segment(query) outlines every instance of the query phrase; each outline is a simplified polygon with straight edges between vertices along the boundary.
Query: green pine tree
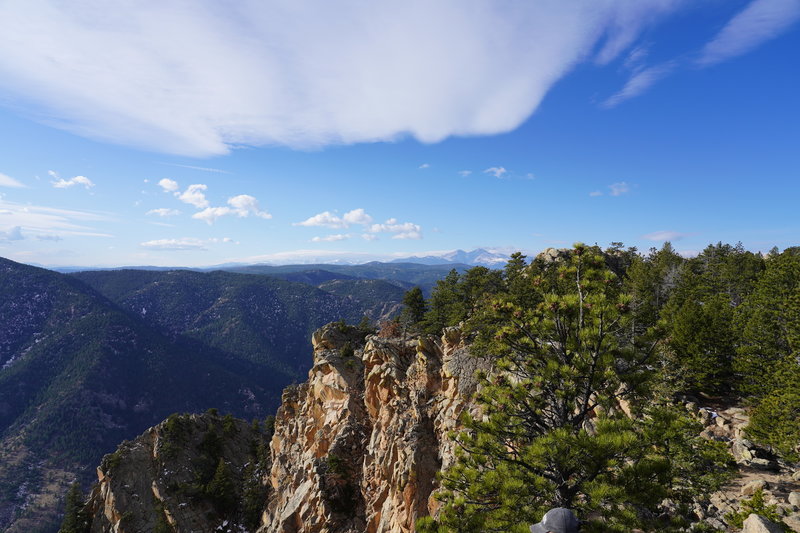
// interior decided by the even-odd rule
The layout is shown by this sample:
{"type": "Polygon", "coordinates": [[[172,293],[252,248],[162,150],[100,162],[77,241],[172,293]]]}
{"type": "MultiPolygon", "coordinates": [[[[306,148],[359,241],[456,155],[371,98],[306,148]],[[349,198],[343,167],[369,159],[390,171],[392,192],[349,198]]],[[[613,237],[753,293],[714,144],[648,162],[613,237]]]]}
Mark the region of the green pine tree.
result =
{"type": "Polygon", "coordinates": [[[401,314],[401,321],[408,327],[415,329],[423,320],[427,310],[427,306],[421,288],[417,286],[411,289],[404,294],[403,301],[404,308],[401,314]]]}
{"type": "Polygon", "coordinates": [[[83,497],[83,493],[78,482],[73,482],[66,495],[66,502],[65,515],[58,533],[88,533],[89,529],[89,517],[84,509],[83,497]]]}
{"type": "Polygon", "coordinates": [[[600,250],[577,244],[568,262],[550,265],[551,271],[527,278],[538,295],[529,305],[520,305],[506,295],[491,301],[476,318],[483,325],[474,350],[494,359],[496,372],[481,376],[482,388],[476,399],[484,415],[464,418],[466,430],[457,436],[457,462],[442,474],[442,489],[436,496],[445,503],[437,520],[423,518],[418,525],[420,532],[457,531],[524,531],[551,506],[573,507],[583,516],[600,511],[605,522],[587,526],[593,531],[625,531],[646,525],[648,514],[666,497],[685,499],[689,493],[720,481],[713,476],[702,480],[697,476],[699,462],[711,473],[724,455],[715,446],[695,437],[698,430],[680,413],[652,402],[633,419],[620,411],[621,402],[642,399],[650,374],[648,367],[654,354],[654,345],[642,346],[629,336],[630,298],[621,291],[621,281],[606,265],[600,250]]]}
{"type": "Polygon", "coordinates": [[[237,503],[236,484],[233,474],[224,459],[220,458],[215,472],[213,477],[206,487],[205,491],[214,504],[220,515],[227,516],[235,511],[237,503]]]}

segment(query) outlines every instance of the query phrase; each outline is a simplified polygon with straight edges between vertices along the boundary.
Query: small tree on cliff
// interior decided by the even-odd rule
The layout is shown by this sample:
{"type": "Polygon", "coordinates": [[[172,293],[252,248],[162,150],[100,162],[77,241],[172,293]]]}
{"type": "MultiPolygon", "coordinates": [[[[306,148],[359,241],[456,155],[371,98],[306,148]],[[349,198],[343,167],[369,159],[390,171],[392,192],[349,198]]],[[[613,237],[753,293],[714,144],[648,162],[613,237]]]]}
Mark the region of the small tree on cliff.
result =
{"type": "Polygon", "coordinates": [[[456,437],[458,447],[456,464],[442,473],[442,489],[437,496],[444,504],[437,521],[423,518],[418,525],[421,532],[462,531],[524,531],[551,506],[576,508],[583,517],[596,512],[603,517],[597,531],[628,531],[647,522],[645,510],[653,511],[665,496],[680,500],[718,483],[713,466],[721,459],[720,450],[697,437],[699,429],[677,410],[653,405],[633,418],[620,411],[620,401],[640,398],[651,374],[648,367],[655,347],[629,337],[629,298],[621,292],[620,280],[607,268],[599,250],[577,244],[568,260],[527,278],[536,295],[527,305],[511,294],[491,301],[478,319],[482,326],[474,350],[494,358],[496,372],[481,377],[482,387],[476,398],[484,416],[464,418],[466,430],[456,437]],[[700,463],[707,463],[702,475],[690,474],[700,463]]]}
{"type": "Polygon", "coordinates": [[[65,515],[58,533],[87,533],[89,530],[89,517],[84,510],[83,495],[79,482],[74,482],[70,487],[67,493],[66,498],[65,515]]]}
{"type": "Polygon", "coordinates": [[[417,327],[423,319],[427,310],[427,306],[421,288],[415,287],[405,293],[403,299],[404,308],[401,315],[401,319],[406,326],[411,327],[417,327]]]}

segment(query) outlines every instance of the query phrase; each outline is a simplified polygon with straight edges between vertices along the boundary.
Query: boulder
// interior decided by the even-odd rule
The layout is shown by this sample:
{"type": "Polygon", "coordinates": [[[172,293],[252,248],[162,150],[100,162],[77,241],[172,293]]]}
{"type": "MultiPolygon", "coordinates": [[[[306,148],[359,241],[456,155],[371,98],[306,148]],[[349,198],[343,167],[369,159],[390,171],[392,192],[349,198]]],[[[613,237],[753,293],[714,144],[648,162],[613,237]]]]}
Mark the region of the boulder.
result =
{"type": "Polygon", "coordinates": [[[774,523],[759,515],[755,514],[750,514],[747,519],[745,519],[743,526],[742,533],[783,533],[783,529],[781,525],[774,523]]]}
{"type": "Polygon", "coordinates": [[[794,506],[799,507],[800,507],[800,492],[795,491],[791,492],[790,492],[787,498],[788,503],[789,503],[794,506]]]}
{"type": "Polygon", "coordinates": [[[740,494],[743,496],[751,496],[759,490],[767,489],[769,485],[767,481],[763,479],[756,479],[745,484],[741,487],[740,494]]]}

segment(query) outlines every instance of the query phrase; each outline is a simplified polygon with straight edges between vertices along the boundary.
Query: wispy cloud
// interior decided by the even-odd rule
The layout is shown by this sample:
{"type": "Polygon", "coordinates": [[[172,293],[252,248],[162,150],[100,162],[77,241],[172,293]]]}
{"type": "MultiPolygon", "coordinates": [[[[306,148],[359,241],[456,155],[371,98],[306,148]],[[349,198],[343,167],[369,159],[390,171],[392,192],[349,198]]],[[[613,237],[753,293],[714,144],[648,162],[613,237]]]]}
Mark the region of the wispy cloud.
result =
{"type": "Polygon", "coordinates": [[[335,235],[321,236],[312,237],[311,242],[333,242],[346,240],[350,238],[350,234],[333,234],[335,235]]]}
{"type": "Polygon", "coordinates": [[[200,251],[207,251],[206,242],[200,239],[194,238],[181,238],[179,239],[161,239],[148,241],[140,243],[140,246],[149,250],[160,251],[185,251],[189,250],[200,251]]]}
{"type": "Polygon", "coordinates": [[[83,185],[87,190],[95,186],[95,185],[90,179],[84,176],[76,176],[70,179],[66,180],[60,177],[58,173],[49,169],[48,174],[55,179],[51,183],[54,188],[70,188],[77,185],[83,185]]]}
{"type": "Polygon", "coordinates": [[[602,102],[601,107],[612,108],[629,99],[639,96],[659,81],[670,75],[679,68],[690,63],[702,68],[732,59],[751,51],[771,39],[783,33],[800,19],[800,0],[753,0],[741,11],[734,16],[702,49],[696,59],[680,58],[671,60],[649,67],[643,66],[648,53],[647,48],[638,47],[631,51],[624,63],[625,67],[631,71],[631,76],[621,90],[602,102]]]}
{"type": "Polygon", "coordinates": [[[176,216],[182,213],[179,210],[167,208],[158,208],[147,211],[146,215],[156,215],[162,217],[176,216]]]}
{"type": "Polygon", "coordinates": [[[483,172],[491,175],[498,179],[503,177],[509,172],[504,167],[500,166],[501,167],[491,167],[484,170],[483,172]]]}
{"type": "MultiPolygon", "coordinates": [[[[613,197],[621,196],[630,192],[631,187],[628,183],[624,181],[620,181],[611,184],[607,186],[609,196],[615,196],[613,197]]],[[[601,190],[596,190],[589,192],[589,197],[599,197],[605,195],[601,190]]]]}
{"type": "Polygon", "coordinates": [[[623,182],[617,182],[610,185],[608,187],[610,190],[610,196],[620,196],[629,192],[630,191],[630,187],[627,182],[621,181],[623,182]]]}
{"type": "Polygon", "coordinates": [[[513,130],[531,115],[551,87],[578,64],[594,58],[593,52],[602,41],[599,62],[606,64],[630,45],[643,29],[688,3],[681,0],[606,1],[577,4],[566,2],[521,2],[511,7],[491,1],[470,3],[467,10],[461,0],[410,0],[403,3],[346,1],[331,3],[241,2],[222,10],[216,2],[85,3],[39,0],[33,10],[26,0],[0,2],[0,81],[5,97],[30,112],[53,117],[54,125],[88,137],[177,154],[204,156],[227,153],[233,146],[274,144],[301,147],[393,140],[406,135],[424,142],[437,142],[453,135],[490,135],[513,130]],[[391,19],[391,27],[373,23],[391,19]]]}
{"type": "Polygon", "coordinates": [[[653,241],[676,241],[691,235],[688,233],[684,233],[675,231],[667,230],[663,230],[646,234],[642,236],[645,239],[653,241]]]}
{"type": "Polygon", "coordinates": [[[417,168],[420,169],[427,169],[431,167],[432,166],[428,163],[423,163],[417,168]]]}
{"type": "Polygon", "coordinates": [[[800,0],[754,0],[744,9],[731,19],[723,29],[703,49],[696,63],[701,66],[707,66],[722,62],[748,52],[780,34],[786,30],[800,19],[800,0]]]}
{"type": "Polygon", "coordinates": [[[5,174],[0,173],[0,187],[21,188],[27,187],[25,185],[11,177],[5,174]]]}
{"type": "Polygon", "coordinates": [[[462,171],[458,171],[458,174],[463,177],[466,177],[472,174],[472,171],[470,170],[460,170],[462,171]]]}
{"type": "Polygon", "coordinates": [[[226,174],[232,174],[231,172],[226,170],[208,167],[204,167],[198,166],[181,164],[169,163],[162,163],[162,164],[171,166],[176,167],[185,168],[204,172],[226,174]]]}
{"type": "Polygon", "coordinates": [[[94,228],[90,224],[106,224],[113,219],[109,215],[102,213],[54,208],[29,204],[22,204],[6,201],[0,198],[0,228],[8,228],[20,226],[24,232],[36,234],[51,234],[93,237],[112,237],[107,232],[94,228]]]}
{"type": "Polygon", "coordinates": [[[602,107],[608,108],[612,108],[629,99],[640,95],[656,83],[674,71],[677,66],[677,61],[670,61],[659,65],[643,69],[632,76],[621,90],[607,99],[602,103],[602,107]]]}

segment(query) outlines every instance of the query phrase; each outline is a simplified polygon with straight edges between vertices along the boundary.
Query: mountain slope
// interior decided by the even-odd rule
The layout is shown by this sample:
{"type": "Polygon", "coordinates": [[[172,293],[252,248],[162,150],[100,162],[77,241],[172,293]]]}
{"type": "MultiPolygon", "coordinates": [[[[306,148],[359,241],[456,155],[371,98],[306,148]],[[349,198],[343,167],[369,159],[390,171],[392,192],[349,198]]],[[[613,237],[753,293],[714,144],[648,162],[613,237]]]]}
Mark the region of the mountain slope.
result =
{"type": "Polygon", "coordinates": [[[230,272],[261,274],[281,277],[291,274],[325,271],[337,275],[339,279],[349,279],[353,278],[383,280],[397,285],[405,289],[415,286],[419,286],[427,293],[434,287],[437,281],[445,277],[452,268],[462,273],[469,269],[469,265],[449,262],[445,264],[428,265],[411,262],[370,262],[365,264],[355,265],[336,265],[330,264],[308,265],[285,265],[281,266],[265,265],[252,265],[231,267],[221,269],[230,272]]]}
{"type": "MultiPolygon", "coordinates": [[[[85,272],[72,275],[173,338],[180,338],[217,349],[231,358],[263,365],[282,375],[284,385],[301,376],[309,367],[310,334],[325,323],[341,319],[357,323],[365,313],[376,319],[383,317],[383,300],[350,297],[345,291],[334,294],[308,285],[260,275],[247,275],[218,271],[207,273],[184,271],[157,272],[149,271],[122,270],[85,272]]],[[[390,296],[397,302],[403,297],[401,292],[390,296]]],[[[383,298],[388,295],[383,291],[375,298],[383,298]]]]}
{"type": "Polygon", "coordinates": [[[202,411],[212,406],[244,416],[261,416],[277,406],[279,389],[270,386],[256,366],[242,361],[228,361],[212,349],[202,349],[169,339],[138,318],[122,310],[77,279],[0,258],[0,340],[0,528],[15,522],[8,531],[33,531],[55,520],[53,494],[63,494],[63,484],[76,477],[87,479],[91,465],[123,439],[130,438],[175,411],[202,411]]]}

